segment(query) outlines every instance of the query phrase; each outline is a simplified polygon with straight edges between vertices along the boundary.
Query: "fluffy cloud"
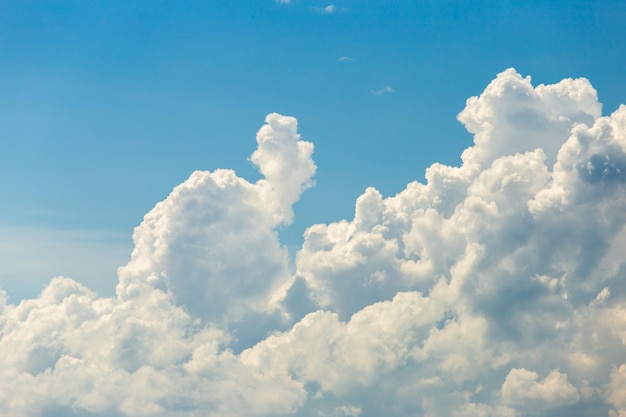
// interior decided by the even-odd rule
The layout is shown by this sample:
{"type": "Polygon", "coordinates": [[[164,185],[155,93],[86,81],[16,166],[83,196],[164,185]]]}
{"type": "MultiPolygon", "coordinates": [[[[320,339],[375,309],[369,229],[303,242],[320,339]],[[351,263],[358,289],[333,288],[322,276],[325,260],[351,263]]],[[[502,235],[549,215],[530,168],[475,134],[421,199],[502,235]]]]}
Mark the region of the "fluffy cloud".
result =
{"type": "Polygon", "coordinates": [[[116,297],[103,298],[69,278],[55,277],[38,298],[12,305],[0,292],[0,412],[7,416],[105,415],[110,416],[428,416],[432,417],[527,416],[626,416],[626,259],[623,255],[626,233],[626,106],[605,117],[589,81],[567,79],[553,85],[535,86],[512,69],[499,74],[479,97],[470,98],[458,118],[475,137],[475,145],[464,151],[459,168],[435,164],[426,170],[426,183],[412,182],[399,194],[386,198],[370,187],[356,201],[354,218],[308,227],[293,270],[274,230],[293,221],[292,206],[314,182],[313,145],[300,139],[295,119],[271,113],[257,135],[257,149],[250,158],[264,177],[253,184],[227,170],[196,172],[146,215],[133,234],[135,247],[128,264],[120,268],[116,297]]]}
{"type": "Polygon", "coordinates": [[[571,385],[567,380],[567,376],[556,370],[551,371],[544,380],[537,382],[538,375],[534,372],[529,371],[523,368],[519,369],[514,368],[508,374],[501,389],[502,396],[504,403],[509,404],[525,406],[529,403],[537,402],[544,403],[550,407],[571,404],[577,402],[579,398],[576,388],[571,385]]]}
{"type": "Polygon", "coordinates": [[[610,378],[610,382],[607,386],[607,399],[611,405],[612,405],[618,410],[613,410],[609,413],[611,417],[621,417],[626,415],[626,365],[622,364],[617,368],[612,369],[610,378]]]}
{"type": "Polygon", "coordinates": [[[298,200],[303,190],[311,185],[316,168],[311,158],[313,144],[299,140],[296,132],[297,124],[294,118],[271,114],[257,134],[258,147],[250,159],[265,177],[253,185],[229,170],[218,170],[214,172],[194,172],[187,181],[176,187],[170,195],[146,215],[143,222],[135,230],[133,237],[135,245],[130,262],[119,270],[119,283],[117,291],[119,299],[129,299],[148,289],[159,289],[171,293],[176,301],[196,316],[215,321],[241,320],[249,312],[268,313],[278,308],[277,304],[291,278],[288,269],[287,251],[280,245],[274,230],[278,225],[291,223],[293,215],[291,205],[298,200]]]}

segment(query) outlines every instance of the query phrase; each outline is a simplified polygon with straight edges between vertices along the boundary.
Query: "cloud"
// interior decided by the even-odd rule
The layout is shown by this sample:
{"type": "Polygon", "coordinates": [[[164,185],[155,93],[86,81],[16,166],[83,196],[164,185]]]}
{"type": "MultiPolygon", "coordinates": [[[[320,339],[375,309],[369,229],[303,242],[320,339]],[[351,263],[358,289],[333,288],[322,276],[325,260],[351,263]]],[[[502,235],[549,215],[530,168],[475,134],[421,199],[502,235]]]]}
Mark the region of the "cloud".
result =
{"type": "Polygon", "coordinates": [[[348,56],[339,56],[341,57],[337,58],[337,61],[342,62],[347,62],[354,61],[354,59],[348,56]]]}
{"type": "Polygon", "coordinates": [[[324,7],[313,7],[313,10],[318,13],[323,14],[332,14],[344,11],[346,10],[338,8],[334,5],[331,4],[324,7]]]}
{"type": "Polygon", "coordinates": [[[370,93],[377,96],[394,93],[395,91],[392,87],[388,86],[385,86],[385,87],[379,90],[370,90],[370,93]]]}
{"type": "Polygon", "coordinates": [[[610,417],[621,417],[626,415],[626,365],[623,364],[618,367],[611,369],[610,382],[607,386],[607,399],[611,405],[617,409],[610,412],[610,417]]]}
{"type": "Polygon", "coordinates": [[[253,184],[239,177],[232,170],[195,171],[187,181],[176,187],[168,197],[153,208],[135,230],[133,237],[135,245],[130,262],[119,270],[118,298],[129,299],[148,289],[158,289],[172,294],[177,302],[196,315],[209,319],[229,321],[241,318],[251,311],[268,313],[276,309],[276,297],[280,298],[282,289],[291,279],[288,269],[287,251],[278,242],[275,227],[292,222],[292,206],[299,198],[304,189],[311,186],[316,167],[311,158],[313,147],[312,143],[301,141],[296,131],[298,122],[293,118],[271,113],[257,135],[258,147],[249,159],[265,177],[253,184]]]}
{"type": "Polygon", "coordinates": [[[275,3],[282,4],[290,4],[291,2],[291,0],[274,0],[277,2],[275,3]]]}
{"type": "Polygon", "coordinates": [[[544,380],[537,382],[538,376],[535,372],[529,371],[523,368],[519,369],[513,368],[506,377],[503,385],[501,391],[504,403],[524,406],[528,403],[536,401],[543,403],[550,407],[555,407],[575,403],[580,399],[577,390],[568,381],[566,375],[556,370],[551,371],[544,380]]]}
{"type": "Polygon", "coordinates": [[[626,105],[604,117],[590,82],[580,79],[538,86],[511,69],[497,75],[480,96],[471,98],[458,118],[474,136],[474,145],[463,152],[461,167],[434,164],[426,170],[426,183],[413,182],[395,196],[387,197],[370,187],[356,200],[353,218],[309,226],[292,266],[275,230],[293,221],[293,205],[314,181],[313,145],[299,138],[296,119],[271,113],[257,134],[257,148],[250,158],[264,177],[252,184],[228,169],[194,173],[148,213],[133,234],[134,249],[129,262],[118,270],[119,280],[115,297],[101,297],[71,278],[55,277],[38,296],[15,305],[0,291],[0,413],[9,416],[101,415],[114,416],[403,416],[602,416],[626,416],[626,270],[623,246],[626,241],[626,183],[622,178],[626,149],[626,105]]]}

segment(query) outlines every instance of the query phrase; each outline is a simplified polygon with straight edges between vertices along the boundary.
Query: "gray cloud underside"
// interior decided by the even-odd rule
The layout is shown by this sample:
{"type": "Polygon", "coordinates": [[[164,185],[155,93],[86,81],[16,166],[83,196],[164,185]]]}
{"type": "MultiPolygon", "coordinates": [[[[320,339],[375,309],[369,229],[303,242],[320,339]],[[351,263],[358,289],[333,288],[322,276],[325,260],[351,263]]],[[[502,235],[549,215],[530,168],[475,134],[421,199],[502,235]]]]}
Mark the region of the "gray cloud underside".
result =
{"type": "Polygon", "coordinates": [[[14,305],[0,299],[0,416],[426,416],[430,417],[543,416],[626,416],[626,141],[626,106],[604,117],[595,91],[586,79],[566,79],[556,84],[536,86],[511,69],[499,74],[479,97],[471,97],[457,119],[474,135],[474,145],[463,152],[459,168],[434,163],[426,172],[426,183],[412,182],[396,196],[385,198],[371,187],[357,199],[354,218],[308,228],[292,272],[286,250],[279,241],[275,229],[292,221],[292,206],[314,181],[313,145],[300,139],[295,119],[271,113],[257,135],[258,148],[250,158],[264,178],[252,184],[229,170],[194,173],[148,213],[133,233],[135,248],[128,264],[120,268],[116,296],[104,299],[71,278],[55,277],[39,296],[14,305]]]}

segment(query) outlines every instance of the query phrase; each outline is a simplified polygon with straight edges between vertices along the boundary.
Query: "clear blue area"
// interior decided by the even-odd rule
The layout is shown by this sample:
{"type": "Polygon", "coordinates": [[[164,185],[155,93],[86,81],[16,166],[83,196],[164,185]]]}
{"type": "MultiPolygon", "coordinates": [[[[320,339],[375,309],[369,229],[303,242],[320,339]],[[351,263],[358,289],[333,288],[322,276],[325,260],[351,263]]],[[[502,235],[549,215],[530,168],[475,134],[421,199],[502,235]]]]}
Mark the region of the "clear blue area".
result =
{"type": "Polygon", "coordinates": [[[566,77],[588,77],[596,88],[608,114],[626,99],[626,2],[613,0],[594,1],[432,0],[414,1],[360,0],[315,1],[295,0],[283,5],[272,0],[148,1],[4,1],[0,6],[0,224],[42,228],[102,230],[126,233],[128,237],[147,211],[195,169],[232,168],[252,182],[259,177],[247,159],[255,147],[255,134],[269,111],[298,117],[302,138],[316,143],[315,159],[318,166],[317,184],[296,206],[296,224],[282,232],[284,242],[296,248],[307,225],[352,217],[355,198],[371,185],[392,196],[412,180],[423,180],[424,169],[434,162],[458,165],[460,152],[471,144],[471,137],[455,119],[469,96],[478,94],[497,73],[511,66],[538,83],[552,83],[566,77]],[[371,94],[388,86],[396,91],[388,94],[371,94]],[[320,12],[332,2],[335,13],[320,12]]]}

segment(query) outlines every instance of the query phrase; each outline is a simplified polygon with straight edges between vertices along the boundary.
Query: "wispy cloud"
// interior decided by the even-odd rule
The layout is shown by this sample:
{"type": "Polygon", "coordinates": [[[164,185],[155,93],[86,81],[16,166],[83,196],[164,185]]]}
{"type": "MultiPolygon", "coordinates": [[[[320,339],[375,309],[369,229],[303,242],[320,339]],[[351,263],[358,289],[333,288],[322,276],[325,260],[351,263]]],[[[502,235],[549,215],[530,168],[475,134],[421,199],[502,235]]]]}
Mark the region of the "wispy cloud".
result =
{"type": "Polygon", "coordinates": [[[290,4],[291,0],[274,0],[277,2],[275,3],[282,4],[290,4]]]}
{"type": "Polygon", "coordinates": [[[395,91],[392,87],[388,86],[386,86],[382,89],[378,90],[370,90],[371,94],[378,96],[394,93],[395,91]]]}
{"type": "Polygon", "coordinates": [[[312,7],[314,8],[312,9],[321,14],[332,14],[345,11],[345,9],[343,8],[339,8],[334,5],[331,4],[324,7],[312,7]]]}
{"type": "Polygon", "coordinates": [[[337,58],[337,61],[342,62],[350,62],[355,60],[351,57],[347,56],[339,56],[341,57],[337,58]]]}

